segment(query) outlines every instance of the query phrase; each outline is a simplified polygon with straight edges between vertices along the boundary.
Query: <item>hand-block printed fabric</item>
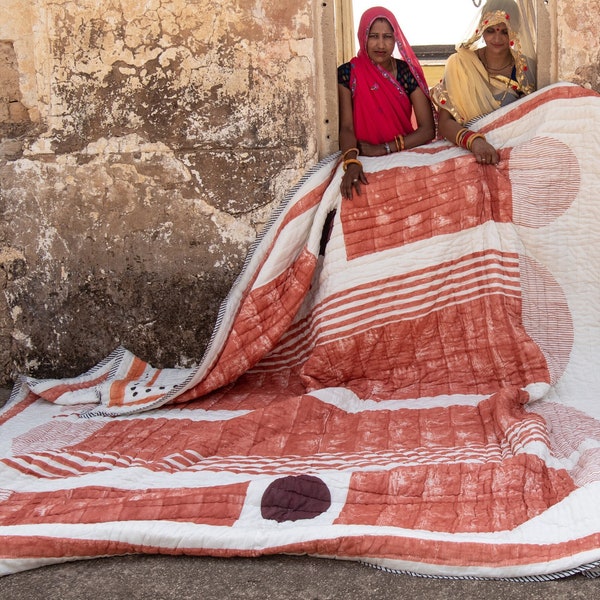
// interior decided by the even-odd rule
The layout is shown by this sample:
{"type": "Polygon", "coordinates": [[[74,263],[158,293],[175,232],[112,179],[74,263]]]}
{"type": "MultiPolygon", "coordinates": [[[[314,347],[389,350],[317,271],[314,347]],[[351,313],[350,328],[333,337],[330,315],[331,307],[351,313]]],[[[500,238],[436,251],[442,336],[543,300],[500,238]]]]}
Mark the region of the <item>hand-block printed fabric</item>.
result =
{"type": "Polygon", "coordinates": [[[600,125],[600,95],[571,84],[556,84],[483,118],[474,125],[501,151],[499,166],[478,165],[471,154],[444,141],[384,157],[363,159],[369,182],[353,200],[340,200],[341,167],[335,155],[311,170],[278,207],[221,308],[209,348],[197,369],[156,369],[121,347],[85,374],[71,379],[39,380],[23,376],[0,415],[0,573],[11,573],[49,563],[123,553],[179,553],[228,557],[280,553],[306,554],[366,562],[383,568],[432,576],[541,579],[594,570],[600,562],[600,373],[600,220],[598,152],[600,125]]]}

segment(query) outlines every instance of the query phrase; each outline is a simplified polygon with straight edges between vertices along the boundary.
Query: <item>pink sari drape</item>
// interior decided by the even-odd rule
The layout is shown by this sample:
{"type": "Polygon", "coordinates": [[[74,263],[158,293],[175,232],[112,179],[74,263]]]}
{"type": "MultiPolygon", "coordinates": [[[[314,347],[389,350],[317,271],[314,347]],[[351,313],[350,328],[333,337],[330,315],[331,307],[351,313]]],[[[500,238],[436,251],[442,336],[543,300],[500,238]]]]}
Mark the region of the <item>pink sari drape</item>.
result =
{"type": "Polygon", "coordinates": [[[356,57],[351,60],[352,66],[350,78],[350,87],[353,98],[354,129],[357,139],[374,144],[379,144],[393,140],[397,134],[406,135],[414,130],[412,115],[412,104],[404,88],[384,69],[374,64],[367,55],[367,41],[370,28],[376,19],[385,18],[393,28],[397,48],[401,59],[407,63],[420,88],[429,98],[429,90],[422,69],[414,52],[408,43],[393,14],[387,9],[380,7],[372,7],[362,15],[358,30],[359,42],[359,51],[356,57]]]}

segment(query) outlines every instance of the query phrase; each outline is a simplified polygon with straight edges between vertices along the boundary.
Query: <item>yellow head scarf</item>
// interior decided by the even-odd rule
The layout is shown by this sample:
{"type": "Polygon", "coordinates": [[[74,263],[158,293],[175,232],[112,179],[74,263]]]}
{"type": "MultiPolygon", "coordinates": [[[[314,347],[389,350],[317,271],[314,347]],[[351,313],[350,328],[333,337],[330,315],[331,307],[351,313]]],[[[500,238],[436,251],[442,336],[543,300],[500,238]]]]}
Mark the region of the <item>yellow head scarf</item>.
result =
{"type": "Polygon", "coordinates": [[[521,21],[517,5],[511,0],[503,0],[489,3],[484,6],[475,31],[466,41],[457,46],[457,52],[449,57],[446,66],[443,80],[432,89],[432,98],[438,107],[449,111],[460,124],[464,124],[478,117],[488,114],[502,105],[523,95],[528,94],[535,90],[534,81],[535,76],[533,59],[524,55],[518,31],[521,21]],[[502,23],[506,24],[509,37],[510,50],[515,61],[516,73],[515,80],[500,76],[490,76],[475,51],[480,47],[483,33],[488,28],[502,23]],[[490,5],[504,5],[502,10],[489,11],[490,5]]]}

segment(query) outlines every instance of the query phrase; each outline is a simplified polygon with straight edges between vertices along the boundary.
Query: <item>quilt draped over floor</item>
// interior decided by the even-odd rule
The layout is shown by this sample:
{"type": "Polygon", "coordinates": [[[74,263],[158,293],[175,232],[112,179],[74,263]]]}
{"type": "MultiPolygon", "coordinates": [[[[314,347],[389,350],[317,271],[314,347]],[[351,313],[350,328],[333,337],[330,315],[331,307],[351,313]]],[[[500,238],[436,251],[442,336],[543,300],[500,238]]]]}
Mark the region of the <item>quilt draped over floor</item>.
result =
{"type": "Polygon", "coordinates": [[[369,180],[358,198],[340,200],[341,167],[335,155],[316,165],[283,201],[253,249],[222,307],[206,354],[197,369],[156,369],[122,347],[79,378],[55,380],[21,378],[0,415],[0,573],[6,574],[66,560],[132,553],[244,556],[291,553],[361,561],[387,569],[436,576],[498,578],[555,578],[579,572],[595,575],[600,561],[600,240],[600,95],[574,85],[560,82],[481,119],[473,126],[501,151],[499,166],[479,165],[467,151],[441,141],[406,152],[362,160],[369,180]]]}

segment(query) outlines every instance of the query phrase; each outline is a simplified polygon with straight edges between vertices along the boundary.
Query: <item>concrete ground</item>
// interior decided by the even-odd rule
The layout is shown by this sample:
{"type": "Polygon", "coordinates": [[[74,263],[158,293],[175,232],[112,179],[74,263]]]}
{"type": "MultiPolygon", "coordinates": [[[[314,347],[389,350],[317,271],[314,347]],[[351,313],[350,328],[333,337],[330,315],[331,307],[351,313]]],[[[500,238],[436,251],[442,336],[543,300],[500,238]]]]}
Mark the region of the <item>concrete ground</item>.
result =
{"type": "MultiPolygon", "coordinates": [[[[600,596],[600,581],[579,575],[550,582],[472,581],[433,579],[386,572],[358,563],[300,556],[276,556],[220,559],[208,557],[136,555],[86,560],[48,566],[0,577],[0,600],[197,600],[249,599],[272,600],[397,600],[401,599],[422,600],[428,599],[443,600],[472,599],[483,600],[588,600],[600,596]]],[[[6,400],[9,391],[0,389],[0,406],[6,400]]]]}
{"type": "Polygon", "coordinates": [[[151,600],[221,600],[225,599],[296,600],[397,600],[401,599],[422,600],[426,599],[445,600],[469,599],[488,600],[577,600],[590,600],[599,596],[600,582],[580,576],[548,582],[473,581],[430,579],[389,573],[357,563],[306,557],[278,556],[249,559],[241,558],[226,559],[143,555],[89,560],[44,567],[0,578],[0,599],[5,600],[151,600]]]}

